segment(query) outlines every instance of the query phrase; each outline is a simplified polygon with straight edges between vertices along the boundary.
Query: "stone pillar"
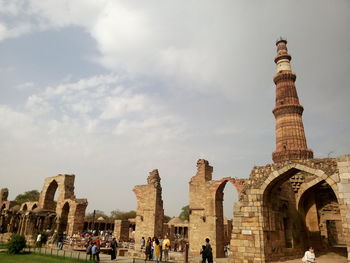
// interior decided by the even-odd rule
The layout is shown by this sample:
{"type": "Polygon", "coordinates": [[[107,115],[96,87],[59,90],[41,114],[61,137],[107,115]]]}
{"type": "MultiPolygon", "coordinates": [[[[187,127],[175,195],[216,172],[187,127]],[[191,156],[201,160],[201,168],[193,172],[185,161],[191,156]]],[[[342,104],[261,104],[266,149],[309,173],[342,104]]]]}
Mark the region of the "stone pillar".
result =
{"type": "Polygon", "coordinates": [[[211,194],[211,184],[213,167],[209,165],[209,161],[200,158],[197,162],[197,172],[195,176],[190,179],[189,186],[189,206],[190,210],[189,225],[189,256],[198,256],[198,251],[200,251],[202,245],[205,244],[205,239],[209,238],[213,250],[213,254],[216,258],[216,218],[214,215],[214,207],[213,198],[211,194]]]}
{"type": "Polygon", "coordinates": [[[148,237],[157,237],[162,236],[163,230],[163,222],[164,214],[162,196],[162,190],[160,182],[161,180],[159,175],[158,170],[153,170],[148,176],[146,185],[139,185],[134,187],[133,192],[135,193],[137,201],[137,208],[135,222],[136,222],[135,237],[135,246],[139,248],[141,239],[143,236],[147,240],[148,237]]]}
{"type": "Polygon", "coordinates": [[[265,262],[263,232],[262,202],[262,194],[259,194],[259,189],[253,190],[249,189],[241,202],[236,202],[234,208],[234,212],[231,242],[230,246],[233,256],[233,263],[243,263],[248,262],[261,263],[265,262]]]}
{"type": "Polygon", "coordinates": [[[337,158],[337,163],[339,171],[339,176],[340,182],[338,183],[339,197],[339,204],[342,220],[342,227],[344,239],[347,240],[348,263],[350,260],[350,155],[345,155],[337,158]]]}
{"type": "MultiPolygon", "coordinates": [[[[125,241],[125,242],[129,240],[129,222],[126,218],[126,220],[115,220],[114,227],[114,232],[113,234],[116,239],[120,241],[125,241]]],[[[136,241],[138,241],[137,239],[136,241]]],[[[136,245],[136,242],[135,243],[136,245]]]]}

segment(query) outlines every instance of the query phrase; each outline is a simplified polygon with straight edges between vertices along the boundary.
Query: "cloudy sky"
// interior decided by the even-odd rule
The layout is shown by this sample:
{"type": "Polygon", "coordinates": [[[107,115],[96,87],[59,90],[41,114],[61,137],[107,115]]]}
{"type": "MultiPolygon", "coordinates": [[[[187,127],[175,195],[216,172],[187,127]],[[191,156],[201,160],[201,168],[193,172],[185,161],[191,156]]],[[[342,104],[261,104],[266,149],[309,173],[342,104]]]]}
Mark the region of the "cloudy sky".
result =
{"type": "MultiPolygon", "coordinates": [[[[297,87],[301,103],[305,109],[303,118],[309,147],[314,150],[315,157],[339,156],[350,152],[349,76],[350,70],[350,1],[245,1],[203,1],[179,0],[175,1],[41,0],[0,0],[0,187],[9,187],[11,198],[27,190],[41,189],[45,178],[61,173],[76,174],[75,190],[77,197],[87,197],[89,202],[88,210],[130,210],[136,208],[136,199],[132,191],[133,185],[144,184],[150,171],[158,167],[162,180],[165,214],[177,215],[182,207],[188,203],[188,182],[196,171],[196,159],[205,158],[214,166],[214,178],[231,177],[248,178],[252,166],[270,163],[274,146],[274,118],[271,112],[274,106],[274,57],[276,53],[275,40],[281,36],[287,38],[293,70],[297,75],[297,87]]],[[[228,200],[235,195],[233,188],[225,192],[228,200]]]]}

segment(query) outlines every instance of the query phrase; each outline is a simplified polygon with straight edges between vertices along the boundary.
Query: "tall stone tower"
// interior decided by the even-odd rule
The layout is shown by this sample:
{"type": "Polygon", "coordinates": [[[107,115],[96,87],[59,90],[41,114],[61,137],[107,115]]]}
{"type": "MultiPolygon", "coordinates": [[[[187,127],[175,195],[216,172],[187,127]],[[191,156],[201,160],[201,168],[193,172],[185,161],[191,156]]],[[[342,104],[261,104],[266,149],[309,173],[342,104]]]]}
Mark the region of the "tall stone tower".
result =
{"type": "Polygon", "coordinates": [[[276,135],[276,150],[272,155],[273,162],[281,162],[289,160],[296,160],[313,158],[313,154],[312,150],[308,149],[302,120],[303,107],[300,105],[295,85],[296,75],[292,72],[290,63],[291,57],[288,53],[286,40],[281,39],[276,42],[277,50],[277,55],[274,60],[276,64],[276,74],[273,80],[276,85],[276,93],[275,108],[272,110],[276,120],[276,125],[275,129],[276,135]]]}

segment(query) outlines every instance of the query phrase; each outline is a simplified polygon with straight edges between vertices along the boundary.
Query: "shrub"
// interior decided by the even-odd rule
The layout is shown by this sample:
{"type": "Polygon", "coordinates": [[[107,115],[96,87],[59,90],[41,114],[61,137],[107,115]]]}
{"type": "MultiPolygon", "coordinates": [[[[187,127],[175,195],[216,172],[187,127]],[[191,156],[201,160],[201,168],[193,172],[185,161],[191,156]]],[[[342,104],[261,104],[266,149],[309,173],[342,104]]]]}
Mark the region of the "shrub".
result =
{"type": "Polygon", "coordinates": [[[8,248],[8,252],[12,254],[17,254],[21,252],[25,247],[26,245],[26,241],[24,236],[22,235],[17,234],[13,234],[10,239],[7,245],[8,248]]]}

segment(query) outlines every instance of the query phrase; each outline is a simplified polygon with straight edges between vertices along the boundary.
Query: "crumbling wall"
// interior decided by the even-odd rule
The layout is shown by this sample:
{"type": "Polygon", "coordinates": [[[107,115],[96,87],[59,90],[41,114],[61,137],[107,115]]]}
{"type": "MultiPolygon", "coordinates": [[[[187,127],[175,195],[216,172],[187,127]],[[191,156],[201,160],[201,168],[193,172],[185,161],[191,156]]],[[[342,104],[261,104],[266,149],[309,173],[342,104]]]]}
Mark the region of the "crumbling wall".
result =
{"type": "Polygon", "coordinates": [[[136,196],[137,202],[136,218],[135,220],[136,224],[135,235],[135,246],[139,245],[141,238],[145,237],[146,240],[149,237],[159,237],[163,235],[163,223],[164,215],[161,182],[160,184],[161,179],[159,175],[158,170],[152,170],[147,178],[147,184],[135,186],[133,190],[136,196]]]}
{"type": "Polygon", "coordinates": [[[230,177],[219,180],[212,180],[213,167],[209,165],[209,161],[202,159],[197,160],[197,172],[195,176],[190,179],[189,186],[190,189],[189,194],[190,215],[189,226],[189,254],[196,257],[201,247],[205,242],[205,238],[209,238],[213,251],[213,255],[216,257],[224,257],[225,233],[223,211],[223,191],[227,181],[233,184],[239,193],[243,189],[244,181],[245,180],[232,178],[230,177]]]}

